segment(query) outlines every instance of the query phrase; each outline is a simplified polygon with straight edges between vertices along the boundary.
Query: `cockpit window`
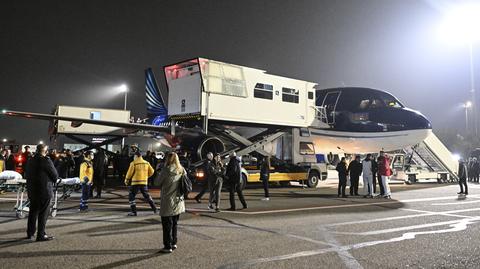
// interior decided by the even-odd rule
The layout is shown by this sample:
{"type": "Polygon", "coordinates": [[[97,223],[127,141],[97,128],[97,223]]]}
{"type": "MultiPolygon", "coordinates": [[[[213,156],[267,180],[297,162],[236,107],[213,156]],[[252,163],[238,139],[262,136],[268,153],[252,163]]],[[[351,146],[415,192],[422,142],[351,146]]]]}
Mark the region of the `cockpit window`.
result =
{"type": "Polygon", "coordinates": [[[365,96],[359,100],[358,107],[358,109],[363,110],[371,108],[379,108],[388,107],[399,108],[403,108],[403,105],[391,95],[384,93],[376,93],[375,95],[367,96],[365,96]]]}
{"type": "Polygon", "coordinates": [[[403,108],[404,106],[396,99],[391,95],[383,92],[379,92],[378,95],[382,100],[385,106],[389,107],[398,108],[403,108]]]}

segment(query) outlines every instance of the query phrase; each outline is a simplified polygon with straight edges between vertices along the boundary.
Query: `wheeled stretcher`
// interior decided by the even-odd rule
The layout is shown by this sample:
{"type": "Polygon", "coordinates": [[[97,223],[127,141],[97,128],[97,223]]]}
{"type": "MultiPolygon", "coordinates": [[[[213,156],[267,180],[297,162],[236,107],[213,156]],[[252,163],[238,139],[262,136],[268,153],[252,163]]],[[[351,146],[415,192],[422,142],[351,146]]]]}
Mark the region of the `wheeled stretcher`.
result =
{"type": "MultiPolygon", "coordinates": [[[[16,192],[16,203],[14,209],[16,213],[17,218],[24,218],[29,211],[30,202],[25,194],[27,190],[27,185],[25,179],[9,179],[4,183],[7,188],[12,189],[16,192]]],[[[64,200],[70,197],[71,193],[80,188],[80,179],[77,177],[74,178],[60,179],[54,184],[54,192],[53,203],[50,213],[52,217],[56,217],[58,206],[59,200],[64,200]]]]}

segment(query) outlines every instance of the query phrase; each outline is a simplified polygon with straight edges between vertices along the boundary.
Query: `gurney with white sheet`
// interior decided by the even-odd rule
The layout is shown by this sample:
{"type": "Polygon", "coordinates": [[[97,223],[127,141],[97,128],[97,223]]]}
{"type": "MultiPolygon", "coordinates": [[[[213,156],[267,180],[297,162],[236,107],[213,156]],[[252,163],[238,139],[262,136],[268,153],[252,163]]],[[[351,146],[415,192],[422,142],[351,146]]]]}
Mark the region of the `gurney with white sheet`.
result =
{"type": "MultiPolygon", "coordinates": [[[[20,173],[20,178],[16,177],[4,180],[4,184],[7,189],[13,189],[16,193],[16,203],[14,209],[16,213],[17,218],[24,218],[29,211],[30,202],[25,194],[27,192],[27,188],[26,179],[21,178],[20,173]]],[[[52,217],[55,217],[57,213],[58,205],[59,200],[64,200],[70,197],[71,193],[80,187],[80,179],[77,177],[74,178],[58,179],[54,186],[54,190],[53,205],[50,213],[52,217]]],[[[2,178],[2,174],[6,171],[0,173],[0,178],[2,178]]]]}

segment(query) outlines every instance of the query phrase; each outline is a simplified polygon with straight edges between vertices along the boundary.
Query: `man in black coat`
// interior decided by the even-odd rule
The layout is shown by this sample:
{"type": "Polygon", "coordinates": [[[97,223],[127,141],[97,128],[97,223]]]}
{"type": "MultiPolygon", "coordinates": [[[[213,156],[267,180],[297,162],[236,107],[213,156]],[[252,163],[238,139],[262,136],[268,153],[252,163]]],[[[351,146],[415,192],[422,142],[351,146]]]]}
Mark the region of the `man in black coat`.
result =
{"type": "Polygon", "coordinates": [[[236,209],[235,201],[234,197],[234,193],[237,192],[239,199],[242,204],[244,209],[246,209],[247,205],[243,195],[242,189],[240,188],[241,172],[240,160],[236,156],[235,151],[230,155],[230,159],[226,169],[226,176],[229,188],[230,203],[231,207],[227,210],[231,211],[235,211],[236,209]]]}
{"type": "Polygon", "coordinates": [[[15,171],[15,158],[11,151],[11,149],[8,149],[5,158],[5,170],[15,171]]]}
{"type": "MultiPolygon", "coordinates": [[[[206,160],[205,160],[203,165],[204,175],[204,179],[201,185],[201,189],[194,199],[198,202],[196,203],[201,203],[201,200],[203,196],[209,188],[209,184],[215,180],[216,180],[215,171],[213,164],[213,157],[214,157],[212,152],[208,152],[206,156],[207,156],[206,160]]],[[[209,201],[208,208],[210,209],[214,209],[209,201]]]]}
{"type": "Polygon", "coordinates": [[[340,162],[337,164],[336,169],[338,173],[339,182],[338,185],[338,197],[342,197],[344,198],[348,197],[345,194],[345,190],[347,182],[348,171],[345,157],[342,157],[340,162]]]}
{"type": "Polygon", "coordinates": [[[93,196],[93,190],[95,187],[96,191],[96,195],[95,198],[101,198],[101,195],[103,187],[105,186],[106,172],[108,165],[108,159],[103,149],[99,149],[94,159],[94,165],[93,188],[91,189],[92,195],[90,196],[93,196]]]}
{"type": "Polygon", "coordinates": [[[36,239],[38,241],[46,241],[51,240],[54,238],[45,234],[45,227],[50,210],[50,202],[53,196],[53,184],[58,180],[58,175],[52,161],[47,156],[47,146],[40,143],[37,147],[37,154],[28,163],[28,167],[26,175],[28,195],[30,202],[29,214],[28,218],[27,239],[32,240],[36,229],[37,218],[38,220],[38,227],[36,239]]]}
{"type": "Polygon", "coordinates": [[[460,192],[457,193],[460,194],[468,195],[468,188],[467,184],[468,174],[468,168],[464,161],[461,159],[459,160],[458,175],[460,188],[460,192]]]}
{"type": "Polygon", "coordinates": [[[358,154],[353,161],[349,164],[348,168],[348,172],[350,176],[350,182],[351,182],[349,190],[350,190],[350,195],[353,196],[353,195],[358,196],[358,192],[359,178],[362,172],[363,168],[360,160],[360,156],[358,154]]]}

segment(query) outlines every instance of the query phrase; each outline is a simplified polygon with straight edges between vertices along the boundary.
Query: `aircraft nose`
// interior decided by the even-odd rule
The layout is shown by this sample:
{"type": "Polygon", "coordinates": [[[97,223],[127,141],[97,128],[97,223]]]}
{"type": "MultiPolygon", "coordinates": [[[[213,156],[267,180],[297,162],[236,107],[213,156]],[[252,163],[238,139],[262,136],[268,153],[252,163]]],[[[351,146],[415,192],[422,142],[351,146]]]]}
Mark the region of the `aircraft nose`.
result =
{"type": "Polygon", "coordinates": [[[432,127],[431,123],[424,115],[419,112],[415,111],[409,111],[411,114],[409,124],[409,129],[432,129],[432,127]]]}

